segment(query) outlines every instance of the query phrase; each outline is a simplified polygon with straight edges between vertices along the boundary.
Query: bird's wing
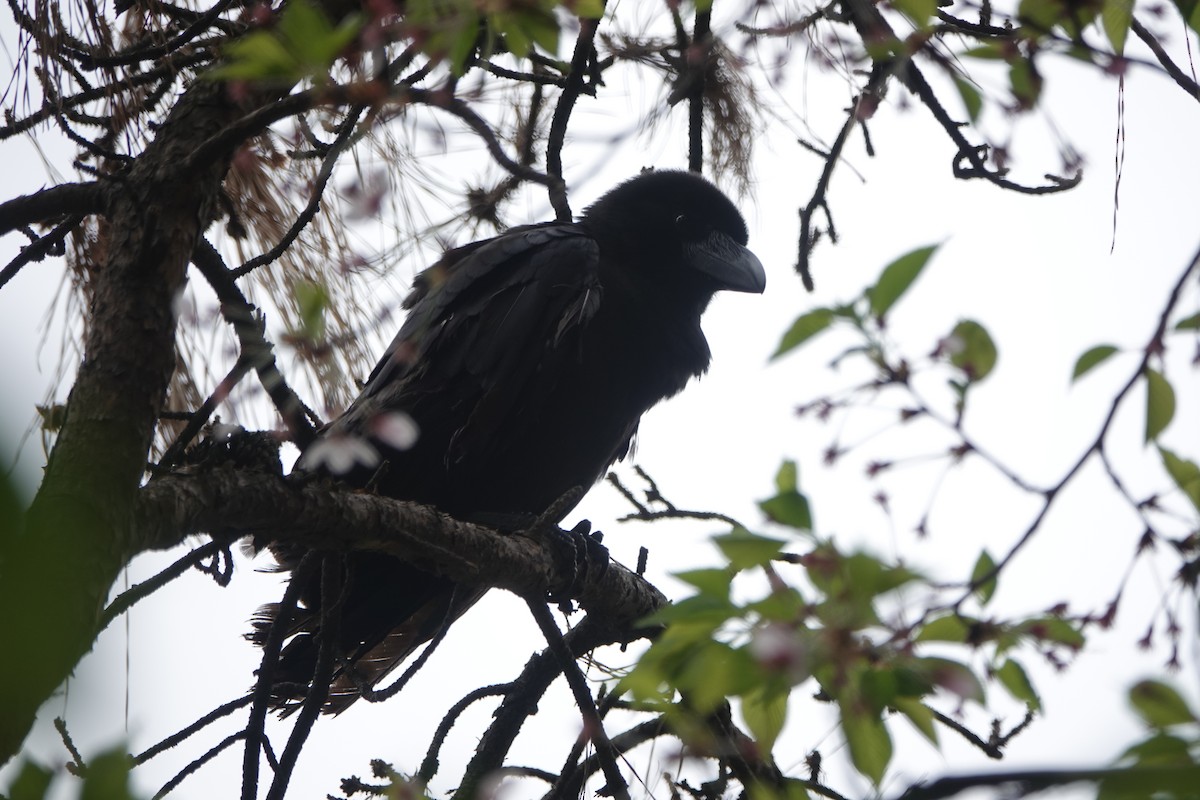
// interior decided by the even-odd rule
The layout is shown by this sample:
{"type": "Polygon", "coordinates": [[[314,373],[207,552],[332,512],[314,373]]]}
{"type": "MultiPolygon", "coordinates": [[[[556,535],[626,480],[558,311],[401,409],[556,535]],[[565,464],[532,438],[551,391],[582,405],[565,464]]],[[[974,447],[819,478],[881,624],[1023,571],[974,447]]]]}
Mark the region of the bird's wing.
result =
{"type": "MultiPolygon", "coordinates": [[[[419,276],[416,288],[408,300],[409,316],[349,410],[331,426],[331,432],[370,435],[371,421],[382,412],[401,410],[412,413],[428,439],[420,445],[440,448],[440,457],[451,463],[470,451],[473,458],[495,443],[495,432],[517,415],[532,411],[524,406],[547,396],[562,367],[578,361],[578,333],[595,314],[601,302],[598,248],[594,240],[574,224],[548,224],[516,229],[496,238],[453,251],[419,276]]],[[[434,503],[437,498],[410,495],[398,488],[397,496],[434,503]]]]}
{"type": "Polygon", "coordinates": [[[492,375],[518,357],[528,360],[529,351],[514,353],[510,345],[533,344],[539,348],[558,345],[564,332],[590,318],[599,303],[598,269],[599,255],[595,242],[575,225],[550,223],[515,229],[501,236],[453,250],[418,277],[415,288],[403,305],[410,310],[408,317],[366,382],[362,397],[372,397],[424,362],[447,374],[464,368],[481,377],[492,375]],[[551,340],[540,343],[528,342],[529,337],[549,327],[555,331],[551,340]]]}

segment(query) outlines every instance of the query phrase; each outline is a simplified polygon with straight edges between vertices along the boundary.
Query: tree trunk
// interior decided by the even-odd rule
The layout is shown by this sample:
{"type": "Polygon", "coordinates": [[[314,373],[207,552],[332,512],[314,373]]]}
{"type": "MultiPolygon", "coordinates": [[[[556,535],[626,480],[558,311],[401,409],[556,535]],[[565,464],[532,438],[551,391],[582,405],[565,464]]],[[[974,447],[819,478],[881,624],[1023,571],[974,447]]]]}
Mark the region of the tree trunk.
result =
{"type": "Polygon", "coordinates": [[[5,538],[0,556],[0,671],[0,765],[18,751],[40,707],[67,677],[95,639],[97,621],[114,581],[137,550],[130,535],[134,499],[143,478],[157,419],[174,366],[174,299],[182,291],[192,248],[212,218],[214,205],[231,153],[185,172],[186,157],[242,113],[226,96],[224,86],[200,81],[182,96],[152,142],[127,170],[103,181],[104,254],[91,277],[93,290],[83,359],[69,397],[67,416],[23,530],[5,538]]]}

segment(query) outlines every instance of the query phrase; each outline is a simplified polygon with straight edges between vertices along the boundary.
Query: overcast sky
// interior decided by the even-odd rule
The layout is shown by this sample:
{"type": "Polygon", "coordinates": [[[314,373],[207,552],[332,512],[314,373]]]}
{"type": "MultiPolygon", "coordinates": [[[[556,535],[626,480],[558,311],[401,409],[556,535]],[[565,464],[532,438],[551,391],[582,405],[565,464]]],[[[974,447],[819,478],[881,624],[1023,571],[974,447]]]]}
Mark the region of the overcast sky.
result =
{"type": "MultiPolygon", "coordinates": [[[[1170,287],[1199,246],[1200,108],[1162,75],[1136,68],[1126,78],[1124,170],[1112,253],[1117,81],[1079,64],[1056,61],[1048,69],[1046,106],[1053,128],[1085,157],[1086,179],[1073,192],[1047,197],[1020,196],[951,177],[952,146],[923,110],[895,86],[870,125],[877,158],[869,159],[856,133],[829,196],[842,242],[820,246],[812,262],[817,291],[806,295],[795,275],[796,208],[807,201],[821,163],[795,143],[795,133],[831,141],[850,96],[843,80],[816,67],[796,68],[778,94],[762,86],[759,100],[777,119],[756,143],[755,184],[740,202],[750,226],[750,245],[768,269],[767,294],[719,296],[704,321],[715,358],[711,373],[644,419],[635,458],[679,507],[725,512],[769,533],[753,502],[772,493],[772,477],[782,457],[798,460],[820,533],[915,565],[945,580],[963,580],[983,545],[1000,555],[1015,542],[1038,506],[973,461],[940,485],[925,540],[912,533],[942,473],[936,465],[908,469],[873,484],[862,469],[871,460],[938,451],[948,440],[927,426],[883,434],[831,469],[821,457],[836,435],[851,443],[887,426],[897,403],[856,411],[841,427],[794,417],[794,406],[852,384],[861,372],[828,369],[837,341],[768,365],[767,360],[792,318],[810,307],[853,298],[893,258],[919,245],[944,243],[924,275],[892,315],[890,333],[913,357],[925,356],[961,317],[982,321],[1000,346],[998,369],[973,395],[966,430],[999,458],[1035,483],[1054,483],[1094,438],[1112,394],[1134,369],[1170,287]],[[1072,388],[1067,381],[1076,356],[1105,341],[1132,350],[1072,388]],[[870,498],[883,488],[894,513],[888,518],[870,498]]],[[[200,574],[187,574],[105,633],[64,696],[48,704],[31,749],[47,762],[64,759],[48,721],[64,713],[85,755],[127,736],[135,753],[247,689],[259,654],[240,637],[254,608],[280,594],[280,579],[241,559],[231,588],[221,590],[200,574]]],[[[916,779],[975,769],[1104,764],[1139,734],[1122,696],[1132,681],[1159,672],[1167,652],[1135,649],[1171,576],[1149,559],[1134,576],[1115,630],[1094,637],[1071,669],[1057,675],[1031,654],[1023,657],[1044,697],[1047,715],[1014,741],[1005,762],[996,766],[943,731],[943,755],[908,733],[899,737],[891,795],[916,779]]],[[[396,699],[319,722],[292,785],[296,798],[337,793],[340,776],[369,773],[368,758],[383,757],[402,771],[416,770],[434,726],[450,703],[475,686],[510,680],[540,641],[521,601],[495,591],[455,626],[429,667],[396,699]]],[[[1103,607],[1127,567],[1143,529],[1094,468],[1056,506],[1044,530],[1004,576],[995,613],[1032,613],[1068,599],[1078,611],[1103,607]]],[[[61,262],[30,265],[0,293],[0,450],[6,466],[57,366],[59,333],[39,348],[39,325],[63,278],[61,262]]],[[[659,90],[613,80],[604,104],[582,99],[579,113],[598,140],[567,147],[575,210],[644,166],[683,167],[683,107],[663,130],[609,148],[596,142],[658,96],[659,90]]],[[[647,526],[614,522],[628,510],[613,490],[600,485],[574,513],[603,529],[615,559],[632,564],[642,543],[651,549],[649,577],[675,597],[684,590],[666,573],[717,563],[706,523],[647,526]]],[[[551,693],[510,760],[556,769],[580,726],[564,690],[551,693]]],[[[1128,402],[1112,434],[1113,452],[1135,497],[1170,488],[1152,452],[1142,448],[1141,395],[1128,402]]],[[[828,713],[801,698],[775,755],[794,772],[809,749],[820,748],[831,767],[843,745],[828,713]]],[[[1163,441],[1181,453],[1200,457],[1194,342],[1167,354],[1180,414],[1163,441]]],[[[8,196],[49,183],[37,150],[68,166],[69,150],[43,130],[34,148],[26,139],[2,143],[8,196]]],[[[1012,145],[1015,179],[1033,183],[1061,167],[1049,125],[1036,119],[1019,121],[1012,145]]],[[[447,744],[435,792],[452,787],[492,709],[485,703],[464,716],[447,744]]],[[[242,753],[236,749],[184,784],[175,796],[199,797],[237,785],[242,753]]],[[[140,785],[151,794],[184,763],[234,729],[227,725],[138,772],[140,785]]],[[[463,152],[425,153],[434,169],[465,184],[476,180],[481,149],[463,152]]],[[[1197,697],[1196,620],[1188,614],[1180,686],[1197,697]]],[[[511,210],[511,223],[547,218],[550,208],[538,195],[511,210]]],[[[41,467],[34,434],[17,470],[31,485],[41,467]]],[[[134,583],[179,554],[143,558],[128,571],[134,583]]],[[[992,688],[1007,727],[1020,720],[1020,709],[992,688]]],[[[1179,26],[1170,26],[1169,52],[1188,63],[1179,26]]],[[[395,264],[393,280],[402,286],[424,263],[395,264]]],[[[984,126],[1001,140],[1010,121],[992,114],[984,126]]],[[[0,242],[0,258],[7,264],[18,243],[13,235],[0,242]]],[[[1200,301],[1194,280],[1181,307],[1191,313],[1200,301]]],[[[840,772],[852,794],[866,794],[866,784],[840,772]]],[[[973,712],[967,720],[983,732],[989,717],[973,712]]],[[[3,19],[4,41],[12,54],[11,20],[3,19]]],[[[617,666],[630,657],[606,652],[602,658],[617,666]]],[[[651,773],[644,750],[631,763],[651,773]]],[[[937,398],[942,386],[932,381],[921,388],[937,398]]],[[[524,786],[511,796],[532,796],[540,787],[524,786]]],[[[379,350],[395,330],[378,331],[379,350]]],[[[375,242],[391,246],[383,225],[375,242]]]]}

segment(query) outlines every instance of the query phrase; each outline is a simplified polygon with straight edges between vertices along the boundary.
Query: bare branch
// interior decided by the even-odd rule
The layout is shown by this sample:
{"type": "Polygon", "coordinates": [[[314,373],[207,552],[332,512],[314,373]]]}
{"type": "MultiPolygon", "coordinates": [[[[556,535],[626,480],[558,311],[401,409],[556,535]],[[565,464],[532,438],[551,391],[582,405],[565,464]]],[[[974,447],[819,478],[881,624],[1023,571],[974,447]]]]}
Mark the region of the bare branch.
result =
{"type": "Polygon", "coordinates": [[[436,774],[439,763],[438,758],[441,747],[456,721],[469,706],[481,699],[506,694],[518,688],[515,682],[478,688],[469,693],[449,709],[434,734],[427,752],[415,777],[421,784],[427,784],[436,774]]]}
{"type": "Polygon", "coordinates": [[[133,758],[134,765],[139,765],[170,749],[189,738],[197,732],[218,719],[222,718],[247,705],[253,700],[253,694],[248,694],[220,706],[199,719],[195,722],[144,751],[133,758]]]}
{"type": "MultiPolygon", "coordinates": [[[[465,584],[506,589],[524,597],[556,593],[577,582],[575,598],[583,608],[618,630],[651,613],[666,601],[662,594],[640,577],[613,562],[607,570],[588,570],[584,576],[567,575],[552,551],[537,541],[520,535],[503,535],[485,527],[458,521],[428,506],[360,493],[315,481],[302,483],[226,464],[193,474],[161,476],[141,489],[135,515],[136,546],[140,549],[166,549],[192,535],[214,530],[230,537],[254,534],[267,541],[295,542],[314,549],[376,551],[395,556],[420,569],[465,584]]],[[[633,640],[640,632],[625,631],[633,640]]]]}
{"type": "Polygon", "coordinates": [[[26,264],[35,261],[40,261],[48,255],[62,255],[64,251],[63,242],[70,233],[77,228],[85,217],[77,214],[70,216],[45,235],[22,247],[18,255],[0,271],[0,288],[7,284],[26,264]]]}
{"type": "Polygon", "coordinates": [[[553,652],[558,659],[584,723],[585,736],[594,743],[607,782],[601,794],[623,800],[629,800],[628,787],[616,762],[617,753],[607,735],[593,699],[573,654],[567,646],[545,602],[532,598],[526,598],[527,605],[553,652]]]}
{"type": "Polygon", "coordinates": [[[594,41],[599,20],[583,18],[580,22],[580,30],[576,41],[566,85],[555,108],[548,137],[546,157],[547,171],[553,182],[548,184],[551,204],[559,221],[571,221],[572,215],[566,194],[562,171],[562,153],[567,127],[575,104],[579,96],[585,89],[585,76],[589,64],[595,57],[594,41]]]}
{"type": "Polygon", "coordinates": [[[0,236],[29,225],[59,218],[66,215],[90,214],[101,212],[104,196],[99,182],[62,184],[0,203],[0,236]]]}
{"type": "Polygon", "coordinates": [[[329,147],[312,187],[312,194],[308,203],[276,246],[269,251],[249,260],[231,272],[233,278],[240,278],[257,268],[271,263],[277,259],[288,249],[303,230],[316,215],[320,207],[323,194],[338,160],[350,144],[357,129],[358,120],[367,107],[362,103],[351,108],[342,123],[341,131],[329,147]]]}
{"type": "MultiPolygon", "coordinates": [[[[240,357],[256,370],[261,384],[278,411],[293,441],[303,450],[315,439],[316,432],[308,418],[306,406],[289,386],[276,364],[273,344],[266,339],[265,328],[261,314],[246,298],[236,284],[218,252],[206,239],[200,239],[192,255],[192,261],[213,289],[221,303],[221,311],[225,319],[233,328],[241,349],[240,357]]],[[[164,454],[163,465],[170,465],[164,454]]]]}
{"type": "Polygon", "coordinates": [[[246,742],[243,759],[241,800],[253,800],[257,797],[260,754],[265,735],[264,728],[270,700],[273,677],[280,653],[300,592],[314,566],[317,557],[316,553],[310,551],[303,558],[295,570],[282,598],[264,644],[261,664],[258,670],[249,720],[244,731],[246,742]]]}
{"type": "Polygon", "coordinates": [[[1182,70],[1169,56],[1159,41],[1135,16],[1131,25],[1132,30],[1153,53],[1166,72],[1184,91],[1195,99],[1200,101],[1200,85],[1182,70]]]}

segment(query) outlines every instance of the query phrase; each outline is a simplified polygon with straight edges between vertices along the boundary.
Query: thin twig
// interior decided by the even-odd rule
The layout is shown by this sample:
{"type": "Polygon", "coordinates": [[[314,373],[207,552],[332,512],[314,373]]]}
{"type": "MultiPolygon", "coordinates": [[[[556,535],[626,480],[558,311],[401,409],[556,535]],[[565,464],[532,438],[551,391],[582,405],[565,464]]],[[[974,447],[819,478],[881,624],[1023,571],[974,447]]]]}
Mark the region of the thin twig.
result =
{"type": "Polygon", "coordinates": [[[240,278],[257,268],[267,265],[278,259],[294,242],[299,235],[315,216],[320,208],[323,195],[338,160],[350,144],[357,129],[357,122],[367,107],[361,103],[352,107],[347,114],[338,135],[330,145],[312,187],[312,193],[308,202],[278,243],[269,251],[249,260],[230,272],[233,278],[240,278]]]}
{"type": "Polygon", "coordinates": [[[580,26],[565,87],[555,108],[548,136],[546,156],[547,173],[552,182],[548,184],[550,202],[556,213],[556,220],[564,222],[571,222],[572,214],[566,192],[566,186],[563,177],[562,154],[567,128],[575,103],[585,87],[585,77],[589,63],[595,56],[594,39],[600,20],[584,18],[580,20],[580,26]]]}
{"type": "Polygon", "coordinates": [[[189,776],[236,742],[246,737],[247,731],[243,730],[231,734],[199,757],[188,764],[172,778],[153,796],[153,800],[159,800],[171,792],[189,776]]]}
{"type": "Polygon", "coordinates": [[[205,400],[201,406],[192,414],[184,428],[164,453],[157,466],[161,470],[167,469],[175,463],[195,437],[207,424],[214,411],[229,395],[250,369],[252,365],[247,357],[239,357],[232,368],[205,400]]]}
{"type": "Polygon", "coordinates": [[[1194,255],[1172,289],[1152,335],[1144,349],[1143,356],[1138,365],[1124,385],[1114,397],[1096,436],[1088,447],[1057,483],[1045,492],[1043,506],[1018,540],[991,570],[971,581],[964,593],[953,605],[956,610],[981,586],[993,580],[1032,539],[1049,512],[1056,498],[1091,458],[1101,450],[1119,408],[1128,394],[1139,381],[1143,380],[1151,359],[1158,353],[1172,314],[1192,273],[1200,268],[1200,249],[1194,255]]]}
{"type": "Polygon", "coordinates": [[[706,6],[702,10],[698,4],[696,12],[691,46],[681,53],[682,69],[689,71],[684,79],[690,82],[688,89],[688,170],[700,174],[703,170],[704,144],[703,139],[704,117],[704,103],[707,74],[710,68],[714,44],[711,31],[711,8],[706,6]],[[691,63],[696,58],[700,63],[691,63]]]}
{"type": "Polygon", "coordinates": [[[586,680],[553,619],[548,606],[541,599],[526,599],[527,605],[553,652],[558,659],[583,720],[586,733],[595,745],[607,783],[603,794],[622,800],[629,800],[628,787],[616,762],[617,754],[605,731],[593,698],[586,684],[586,680]]]}
{"type": "MultiPolygon", "coordinates": [[[[211,25],[232,4],[233,0],[219,0],[212,7],[199,16],[181,32],[165,43],[154,45],[137,45],[109,56],[101,56],[79,51],[69,52],[69,56],[83,68],[88,70],[132,65],[145,61],[156,60],[171,54],[188,43],[211,25]]],[[[217,42],[209,42],[210,46],[217,42]]]]}
{"type": "Polygon", "coordinates": [[[48,255],[62,255],[62,242],[84,219],[83,215],[76,214],[68,217],[48,233],[22,247],[19,253],[0,272],[0,288],[7,284],[26,264],[35,261],[40,261],[48,255]]]}
{"type": "Polygon", "coordinates": [[[516,688],[516,682],[477,688],[466,695],[447,711],[435,732],[425,756],[415,777],[419,783],[428,784],[436,774],[439,764],[440,749],[453,726],[464,711],[474,703],[484,698],[506,694],[516,688]]]}
{"type": "Polygon", "coordinates": [[[1200,85],[1179,67],[1169,56],[1159,41],[1135,16],[1131,22],[1131,28],[1138,37],[1153,53],[1168,75],[1187,93],[1200,102],[1200,85]]]}
{"type": "Polygon", "coordinates": [[[281,374],[275,361],[273,344],[266,339],[264,323],[258,309],[251,305],[234,281],[218,251],[201,236],[192,255],[192,261],[213,289],[221,303],[221,311],[227,323],[232,326],[241,348],[240,357],[255,368],[261,385],[274,404],[293,441],[303,450],[316,438],[316,431],[310,420],[307,408],[281,374]]]}
{"type": "Polygon", "coordinates": [[[267,795],[267,800],[282,800],[302,749],[328,697],[338,639],[342,609],[345,598],[343,571],[343,557],[339,554],[326,553],[322,556],[320,589],[322,600],[318,655],[309,688],[292,731],[275,767],[275,775],[267,795]],[[331,604],[329,598],[335,598],[331,604]]]}
{"type": "Polygon", "coordinates": [[[174,747],[215,721],[228,715],[234,711],[247,705],[253,700],[253,694],[248,694],[223,704],[175,734],[168,737],[139,754],[133,757],[134,766],[142,764],[163,752],[174,747]]]}
{"type": "Polygon", "coordinates": [[[216,540],[212,540],[194,549],[152,577],[136,584],[117,596],[103,611],[97,627],[97,632],[103,631],[114,620],[138,602],[164,586],[221,549],[225,544],[216,540]]]}
{"type": "Polygon", "coordinates": [[[243,759],[241,800],[256,800],[258,792],[259,761],[262,742],[265,737],[264,726],[273,687],[273,678],[281,650],[302,586],[307,582],[317,557],[316,553],[310,551],[303,557],[295,570],[276,611],[275,616],[263,647],[263,653],[253,694],[253,702],[246,728],[242,733],[247,741],[243,759]]]}

